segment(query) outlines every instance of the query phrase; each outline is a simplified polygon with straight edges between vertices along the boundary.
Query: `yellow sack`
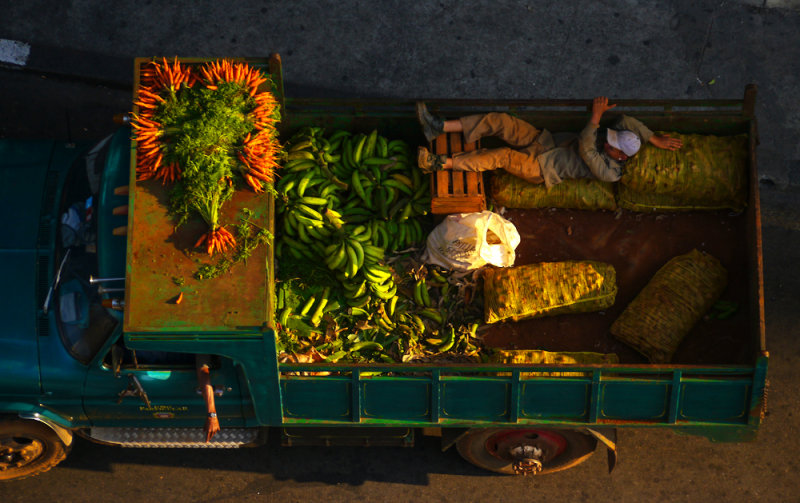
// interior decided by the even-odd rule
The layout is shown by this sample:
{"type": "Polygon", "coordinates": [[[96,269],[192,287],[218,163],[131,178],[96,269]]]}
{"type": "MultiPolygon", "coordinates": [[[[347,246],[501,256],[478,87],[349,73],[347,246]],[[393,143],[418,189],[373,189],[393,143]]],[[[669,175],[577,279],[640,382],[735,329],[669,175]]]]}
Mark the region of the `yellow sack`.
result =
{"type": "Polygon", "coordinates": [[[734,200],[692,199],[685,197],[666,194],[650,194],[637,192],[627,189],[624,185],[620,185],[618,193],[618,203],[620,208],[637,212],[670,212],[727,210],[740,211],[744,209],[746,205],[744,198],[734,200]]]}
{"type": "Polygon", "coordinates": [[[494,200],[499,205],[511,208],[533,209],[550,207],[592,210],[613,210],[617,208],[613,184],[592,179],[569,179],[548,188],[543,184],[534,184],[508,173],[499,171],[493,174],[491,181],[491,189],[494,200]]]}
{"type": "Polygon", "coordinates": [[[598,311],[608,308],[614,303],[617,290],[615,269],[610,264],[592,261],[564,261],[539,263],[507,268],[493,268],[486,270],[484,278],[484,314],[486,323],[493,323],[508,319],[515,321],[530,318],[562,314],[598,311]]]}
{"type": "Polygon", "coordinates": [[[626,163],[619,188],[618,201],[620,207],[636,211],[677,211],[701,209],[732,209],[737,211],[745,208],[747,193],[747,135],[724,136],[666,133],[683,140],[683,147],[675,151],[659,149],[648,143],[643,145],[639,153],[626,163]]]}
{"type": "MultiPolygon", "coordinates": [[[[489,356],[489,363],[520,364],[524,363],[537,364],[615,364],[620,362],[617,354],[608,354],[589,352],[550,352],[542,350],[496,350],[489,356]]],[[[580,377],[588,374],[584,372],[523,372],[520,377],[525,378],[547,376],[570,377],[580,377]]],[[[501,372],[497,376],[507,376],[511,373],[501,372]]]]}
{"type": "Polygon", "coordinates": [[[682,340],[702,317],[714,304],[725,289],[727,282],[727,271],[716,258],[695,249],[686,254],[675,257],[665,264],[611,325],[611,333],[619,340],[631,346],[654,363],[668,363],[682,340]]]}

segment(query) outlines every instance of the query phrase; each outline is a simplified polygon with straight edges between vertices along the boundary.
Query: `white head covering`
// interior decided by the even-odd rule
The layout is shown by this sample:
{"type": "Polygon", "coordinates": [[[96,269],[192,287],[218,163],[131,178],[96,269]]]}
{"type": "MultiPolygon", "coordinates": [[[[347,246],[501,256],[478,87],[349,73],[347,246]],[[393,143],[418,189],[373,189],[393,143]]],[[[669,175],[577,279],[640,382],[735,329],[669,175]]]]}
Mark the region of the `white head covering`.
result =
{"type": "Polygon", "coordinates": [[[607,141],[611,146],[620,150],[630,157],[636,154],[639,150],[641,145],[641,141],[635,133],[627,130],[618,131],[611,129],[607,129],[607,141]]]}

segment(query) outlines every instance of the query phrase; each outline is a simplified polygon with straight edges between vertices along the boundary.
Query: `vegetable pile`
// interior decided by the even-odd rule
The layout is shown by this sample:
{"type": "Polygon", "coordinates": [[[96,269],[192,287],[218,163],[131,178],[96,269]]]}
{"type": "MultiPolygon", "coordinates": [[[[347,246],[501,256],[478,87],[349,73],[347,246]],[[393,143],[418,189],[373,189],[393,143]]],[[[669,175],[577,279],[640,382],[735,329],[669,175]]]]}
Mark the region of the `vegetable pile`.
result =
{"type": "Polygon", "coordinates": [[[208,255],[236,246],[235,237],[219,223],[220,207],[231,198],[237,185],[246,185],[256,192],[262,192],[273,179],[280,147],[275,127],[279,119],[279,107],[272,94],[262,88],[271,87],[271,82],[261,71],[246,64],[222,60],[195,66],[181,64],[176,58],[173,63],[152,61],[141,71],[141,82],[135,104],[138,108],[131,121],[137,143],[136,180],[159,179],[165,184],[176,182],[170,193],[171,210],[181,225],[193,211],[202,217],[210,230],[196,241],[195,248],[204,245],[208,255]]]}
{"type": "Polygon", "coordinates": [[[287,142],[283,176],[276,184],[276,205],[277,309],[280,350],[288,361],[404,361],[448,351],[476,354],[478,347],[471,342],[483,309],[464,301],[461,286],[469,281],[419,263],[419,248],[428,234],[430,198],[429,179],[412,164],[409,146],[401,140],[387,140],[375,130],[366,135],[340,130],[327,135],[321,127],[306,127],[287,142]]]}

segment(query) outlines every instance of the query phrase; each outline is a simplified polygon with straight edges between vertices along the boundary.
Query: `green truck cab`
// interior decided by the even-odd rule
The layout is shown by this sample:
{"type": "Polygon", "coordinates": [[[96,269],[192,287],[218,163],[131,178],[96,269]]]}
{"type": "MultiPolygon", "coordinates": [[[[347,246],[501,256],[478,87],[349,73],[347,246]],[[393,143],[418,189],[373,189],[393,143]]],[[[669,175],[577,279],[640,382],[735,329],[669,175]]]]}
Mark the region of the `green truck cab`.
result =
{"type": "MultiPolygon", "coordinates": [[[[502,473],[547,473],[571,467],[587,458],[600,442],[614,454],[617,428],[660,427],[724,442],[754,439],[763,416],[768,356],[765,345],[762,258],[756,160],[755,87],[748,87],[742,100],[687,101],[621,101],[618,105],[656,130],[725,135],[744,134],[748,137],[749,196],[745,212],[721,217],[737,237],[716,246],[734,250],[730,256],[741,278],[733,282],[740,305],[730,350],[713,357],[660,365],[644,363],[568,365],[570,376],[545,374],[565,370],[564,365],[427,363],[391,364],[279,363],[274,328],[274,257],[269,245],[224,277],[205,282],[187,280],[196,264],[181,252],[198,232],[191,222],[175,231],[166,216],[165,189],[158,183],[136,183],[130,128],[124,127],[95,145],[34,141],[0,140],[0,186],[3,214],[15,224],[0,240],[4,300],[0,308],[5,323],[0,335],[0,481],[46,472],[67,456],[74,435],[107,444],[135,447],[239,447],[263,444],[268,432],[281,434],[284,445],[388,444],[408,446],[419,433],[441,436],[443,449],[454,445],[469,462],[502,473]],[[197,389],[194,355],[212,355],[211,377],[222,431],[209,443],[204,443],[205,404],[197,389]]],[[[292,99],[282,97],[280,60],[274,57],[262,63],[273,75],[283,107],[282,138],[309,124],[364,132],[374,130],[421,145],[413,101],[292,99]]],[[[492,110],[510,112],[553,131],[578,131],[587,121],[586,101],[481,101],[433,100],[428,105],[447,117],[492,110]]],[[[274,230],[274,202],[270,196],[236,195],[226,212],[248,207],[261,225],[274,230]]],[[[545,213],[518,213],[517,221],[542,217],[545,213]]]]}

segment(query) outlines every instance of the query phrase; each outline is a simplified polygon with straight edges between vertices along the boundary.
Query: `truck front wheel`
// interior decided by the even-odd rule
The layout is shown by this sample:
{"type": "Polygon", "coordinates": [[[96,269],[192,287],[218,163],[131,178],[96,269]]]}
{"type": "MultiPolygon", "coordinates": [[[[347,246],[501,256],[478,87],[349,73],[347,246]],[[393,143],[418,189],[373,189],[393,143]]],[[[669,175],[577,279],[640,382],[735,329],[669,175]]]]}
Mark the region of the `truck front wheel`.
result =
{"type": "Polygon", "coordinates": [[[67,448],[54,431],[44,424],[32,421],[13,419],[11,420],[0,420],[0,481],[28,477],[45,472],[63,460],[67,454],[67,448]]]}
{"type": "Polygon", "coordinates": [[[471,430],[458,440],[457,448],[462,457],[478,467],[504,474],[547,474],[570,468],[584,461],[594,452],[597,442],[595,438],[575,431],[533,428],[504,429],[490,428],[471,430]]]}

